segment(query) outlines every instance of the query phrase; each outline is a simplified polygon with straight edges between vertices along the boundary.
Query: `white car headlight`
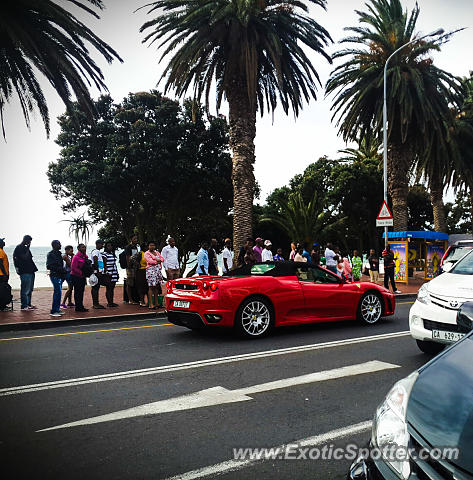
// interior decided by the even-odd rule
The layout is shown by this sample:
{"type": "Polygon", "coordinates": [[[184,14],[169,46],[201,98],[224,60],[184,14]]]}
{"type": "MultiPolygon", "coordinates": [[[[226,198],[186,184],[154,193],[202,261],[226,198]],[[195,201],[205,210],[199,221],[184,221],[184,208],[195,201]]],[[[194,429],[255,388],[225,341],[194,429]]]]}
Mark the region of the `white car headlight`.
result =
{"type": "Polygon", "coordinates": [[[430,297],[426,284],[425,284],[423,285],[422,285],[418,292],[417,297],[417,301],[418,301],[425,304],[429,304],[430,302],[430,297]]]}
{"type": "MultiPolygon", "coordinates": [[[[409,435],[407,431],[406,414],[409,396],[413,386],[418,376],[417,371],[396,383],[389,392],[384,400],[377,410],[373,424],[372,437],[372,442],[381,450],[386,447],[395,445],[407,451],[409,439],[409,435]]],[[[410,474],[410,466],[408,460],[397,460],[390,458],[386,461],[398,475],[401,479],[407,479],[410,474]]]]}

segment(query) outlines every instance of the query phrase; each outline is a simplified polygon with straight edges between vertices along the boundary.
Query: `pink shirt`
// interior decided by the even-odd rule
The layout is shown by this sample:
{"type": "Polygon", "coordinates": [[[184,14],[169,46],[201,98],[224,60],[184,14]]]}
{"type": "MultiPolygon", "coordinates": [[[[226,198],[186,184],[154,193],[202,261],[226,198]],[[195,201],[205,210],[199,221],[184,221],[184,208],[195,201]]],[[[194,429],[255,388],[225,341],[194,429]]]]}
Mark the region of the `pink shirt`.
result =
{"type": "Polygon", "coordinates": [[[147,268],[154,266],[158,264],[158,260],[163,263],[164,259],[161,255],[156,249],[155,254],[151,253],[149,250],[145,252],[144,256],[147,263],[147,268]]]}
{"type": "Polygon", "coordinates": [[[82,268],[85,262],[88,258],[88,256],[87,255],[80,252],[77,252],[74,256],[71,263],[71,275],[73,275],[79,277],[83,277],[82,268]]]}

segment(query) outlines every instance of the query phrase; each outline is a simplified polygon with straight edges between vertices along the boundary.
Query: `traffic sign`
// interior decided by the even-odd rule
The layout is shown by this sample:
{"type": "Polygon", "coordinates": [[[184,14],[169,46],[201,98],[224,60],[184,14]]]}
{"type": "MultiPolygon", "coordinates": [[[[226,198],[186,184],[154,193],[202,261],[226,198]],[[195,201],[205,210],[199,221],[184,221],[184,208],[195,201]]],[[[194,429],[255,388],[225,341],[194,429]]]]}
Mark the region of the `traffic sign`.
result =
{"type": "Polygon", "coordinates": [[[391,219],[392,221],[393,217],[392,214],[385,200],[383,203],[377,217],[377,220],[391,219]]]}
{"type": "Polygon", "coordinates": [[[376,226],[379,227],[393,226],[393,219],[391,218],[392,219],[386,218],[388,219],[376,219],[376,226]]]}

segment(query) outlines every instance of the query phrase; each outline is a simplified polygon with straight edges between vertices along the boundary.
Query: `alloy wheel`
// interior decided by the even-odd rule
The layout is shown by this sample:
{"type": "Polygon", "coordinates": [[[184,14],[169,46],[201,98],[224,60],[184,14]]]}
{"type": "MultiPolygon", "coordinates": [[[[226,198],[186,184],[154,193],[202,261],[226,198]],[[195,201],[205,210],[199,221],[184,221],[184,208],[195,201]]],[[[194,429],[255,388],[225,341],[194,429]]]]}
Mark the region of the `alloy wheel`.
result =
{"type": "Polygon", "coordinates": [[[378,296],[374,294],[368,294],[363,297],[362,302],[360,308],[361,317],[364,322],[371,324],[376,323],[380,318],[382,313],[382,309],[381,302],[378,296]]]}
{"type": "Polygon", "coordinates": [[[253,300],[244,307],[241,316],[241,324],[242,328],[247,335],[256,336],[262,335],[269,327],[271,319],[271,315],[268,306],[260,300],[253,300]]]}

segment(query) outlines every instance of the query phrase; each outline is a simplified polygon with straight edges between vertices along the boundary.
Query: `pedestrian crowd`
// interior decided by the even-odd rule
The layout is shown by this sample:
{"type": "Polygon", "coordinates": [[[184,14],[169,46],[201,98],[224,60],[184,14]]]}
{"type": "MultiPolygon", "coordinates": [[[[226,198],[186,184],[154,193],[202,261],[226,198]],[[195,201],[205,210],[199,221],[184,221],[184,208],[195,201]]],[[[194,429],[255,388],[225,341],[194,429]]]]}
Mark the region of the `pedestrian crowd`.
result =
{"type": "MultiPolygon", "coordinates": [[[[119,307],[114,301],[115,287],[119,278],[116,249],[112,242],[97,240],[89,258],[84,244],[80,243],[75,254],[72,245],[66,245],[63,254],[61,242],[55,239],[51,244],[52,249],[47,255],[46,265],[53,288],[53,296],[50,316],[59,318],[67,308],[74,308],[78,312],[87,312],[84,302],[84,295],[87,279],[91,288],[92,309],[99,309],[119,307]],[[100,286],[105,288],[106,307],[100,303],[100,286]],[[67,282],[67,290],[62,298],[63,282],[67,282]]],[[[153,241],[139,245],[137,235],[133,235],[129,243],[118,257],[119,266],[126,270],[124,293],[124,302],[156,310],[162,301],[163,268],[168,281],[181,277],[178,249],[174,238],[169,237],[161,252],[157,250],[157,244],[153,241]]],[[[287,260],[321,266],[348,281],[359,281],[366,266],[372,282],[378,283],[380,258],[374,249],[370,250],[366,265],[356,248],[351,256],[341,254],[339,247],[327,242],[325,250],[315,241],[310,252],[306,243],[292,242],[287,260]]],[[[282,248],[277,248],[274,255],[272,242],[268,239],[247,237],[234,262],[231,239],[226,238],[221,253],[222,262],[221,267],[223,275],[236,267],[264,262],[281,262],[285,260],[282,248]]],[[[14,267],[21,279],[21,311],[36,310],[32,302],[36,268],[30,248],[32,237],[27,234],[13,252],[14,267]]],[[[218,240],[213,238],[209,241],[202,241],[197,254],[196,275],[219,275],[218,240]]],[[[8,298],[9,260],[4,251],[4,239],[0,239],[0,308],[4,310],[8,303],[1,298],[8,298]]],[[[388,244],[382,254],[384,265],[384,286],[389,289],[389,282],[395,293],[401,293],[395,285],[395,257],[388,244]]]]}
{"type": "MultiPolygon", "coordinates": [[[[310,252],[307,243],[291,242],[288,260],[298,262],[306,262],[313,265],[324,267],[347,281],[360,281],[363,273],[369,273],[371,282],[379,283],[379,272],[380,258],[376,253],[374,249],[370,249],[366,264],[357,249],[353,250],[352,256],[342,255],[338,246],[327,243],[324,250],[319,243],[314,242],[310,252]]],[[[254,240],[249,236],[244,245],[240,249],[237,260],[238,266],[270,261],[284,261],[282,248],[277,248],[275,255],[272,251],[272,242],[259,237],[254,240]]],[[[394,273],[395,267],[394,254],[388,244],[382,255],[385,270],[384,281],[385,288],[389,288],[390,281],[394,293],[402,293],[396,288],[394,273]]]]}
{"type": "MultiPolygon", "coordinates": [[[[67,308],[75,308],[75,312],[86,312],[90,310],[84,306],[84,295],[87,281],[91,287],[92,309],[118,308],[114,300],[115,287],[119,279],[118,261],[120,267],[126,270],[124,293],[125,303],[146,307],[155,310],[162,301],[162,284],[164,280],[162,270],[164,266],[167,280],[180,278],[178,250],[172,237],[168,238],[166,246],[159,252],[155,241],[138,245],[138,236],[132,235],[130,242],[117,258],[115,245],[110,241],[97,240],[89,258],[86,252],[86,245],[82,243],[78,245],[75,254],[73,246],[67,245],[62,253],[62,244],[58,239],[51,242],[52,250],[47,254],[46,267],[53,289],[53,295],[50,313],[52,317],[61,317],[67,308]],[[105,291],[106,306],[100,302],[100,292],[102,286],[105,291]],[[67,283],[67,289],[62,297],[64,281],[67,283]]],[[[32,239],[31,235],[25,235],[21,243],[15,247],[13,254],[13,263],[21,283],[20,292],[21,310],[25,312],[38,309],[32,302],[32,296],[34,288],[35,274],[38,270],[30,250],[32,239]]],[[[4,239],[0,239],[0,309],[6,311],[11,300],[11,289],[8,284],[10,271],[9,260],[3,249],[5,245],[4,239]]]]}

